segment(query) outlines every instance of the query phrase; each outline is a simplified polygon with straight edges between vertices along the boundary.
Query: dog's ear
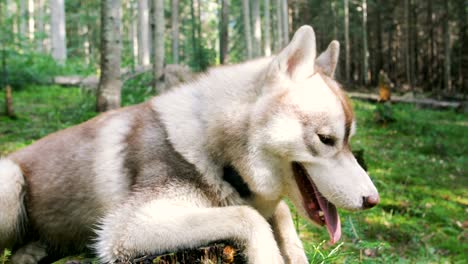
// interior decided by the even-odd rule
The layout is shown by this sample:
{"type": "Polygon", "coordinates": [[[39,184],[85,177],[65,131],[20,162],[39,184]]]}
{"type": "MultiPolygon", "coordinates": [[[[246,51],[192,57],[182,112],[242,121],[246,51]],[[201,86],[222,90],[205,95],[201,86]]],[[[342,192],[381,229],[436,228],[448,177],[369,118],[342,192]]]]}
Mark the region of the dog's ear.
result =
{"type": "Polygon", "coordinates": [[[339,54],[339,50],[340,46],[338,41],[334,40],[329,44],[329,45],[327,49],[316,59],[315,64],[316,66],[321,68],[324,74],[325,74],[333,78],[336,68],[338,61],[339,54]]]}
{"type": "Polygon", "coordinates": [[[316,55],[316,43],[315,34],[311,26],[302,26],[295,33],[291,41],[276,57],[272,62],[271,61],[269,72],[273,78],[278,74],[284,74],[294,81],[305,79],[314,73],[314,67],[316,55]]]}

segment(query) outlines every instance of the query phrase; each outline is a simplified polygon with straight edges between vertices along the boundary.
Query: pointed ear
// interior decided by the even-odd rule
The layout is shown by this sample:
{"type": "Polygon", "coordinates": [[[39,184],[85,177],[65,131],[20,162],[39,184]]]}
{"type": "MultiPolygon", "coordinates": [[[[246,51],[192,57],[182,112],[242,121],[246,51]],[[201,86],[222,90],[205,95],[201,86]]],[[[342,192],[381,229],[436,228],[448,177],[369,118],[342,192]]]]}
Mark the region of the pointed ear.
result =
{"type": "Polygon", "coordinates": [[[274,75],[279,74],[283,74],[295,81],[305,79],[314,73],[314,68],[316,53],[316,45],[315,34],[311,26],[302,26],[295,33],[291,41],[275,58],[270,65],[270,74],[274,75]]]}
{"type": "Polygon", "coordinates": [[[329,45],[327,49],[317,58],[315,62],[316,66],[321,68],[324,74],[325,74],[333,78],[337,66],[339,54],[339,42],[335,40],[333,40],[329,45]]]}

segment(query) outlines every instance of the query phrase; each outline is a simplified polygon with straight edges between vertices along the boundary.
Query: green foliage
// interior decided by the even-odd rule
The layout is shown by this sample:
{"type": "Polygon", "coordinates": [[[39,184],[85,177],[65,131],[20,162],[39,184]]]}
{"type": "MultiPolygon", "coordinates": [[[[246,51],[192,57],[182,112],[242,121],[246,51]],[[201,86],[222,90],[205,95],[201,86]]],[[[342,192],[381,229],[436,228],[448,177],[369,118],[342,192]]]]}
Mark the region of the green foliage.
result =
{"type": "Polygon", "coordinates": [[[377,104],[374,114],[374,118],[375,122],[379,123],[384,125],[391,122],[394,122],[395,120],[393,112],[391,103],[389,102],[384,102],[386,103],[381,103],[377,104]]]}
{"type": "MultiPolygon", "coordinates": [[[[358,125],[358,131],[352,142],[354,149],[365,149],[364,158],[368,166],[369,172],[381,195],[381,202],[377,207],[367,211],[350,213],[340,210],[343,236],[340,244],[331,247],[328,242],[316,243],[329,240],[326,228],[313,226],[301,218],[298,222],[299,232],[311,263],[463,263],[467,258],[468,247],[464,224],[468,202],[466,195],[466,167],[468,163],[466,130],[468,125],[468,115],[447,111],[422,110],[410,105],[396,104],[392,106],[396,121],[384,127],[374,122],[374,113],[378,106],[370,103],[354,102],[358,125]]],[[[32,86],[14,93],[15,109],[19,117],[16,121],[0,116],[0,157],[29,144],[51,132],[82,122],[96,115],[94,111],[95,97],[75,88],[63,88],[55,86],[32,86]]],[[[139,103],[152,95],[149,84],[151,77],[146,74],[125,83],[122,96],[124,105],[139,103]]],[[[4,104],[4,99],[0,96],[0,106],[4,104]]]]}
{"type": "Polygon", "coordinates": [[[6,264],[10,255],[10,251],[6,249],[5,249],[0,256],[0,264],[6,264]]]}
{"type": "Polygon", "coordinates": [[[316,245],[311,243],[306,244],[306,246],[305,251],[306,249],[308,259],[311,264],[315,264],[332,263],[336,261],[346,255],[346,253],[340,252],[340,248],[342,247],[343,243],[339,243],[338,245],[333,248],[327,249],[324,248],[324,243],[325,245],[326,241],[322,241],[322,242],[316,245]]]}
{"type": "Polygon", "coordinates": [[[85,76],[93,73],[94,69],[85,65],[80,60],[70,60],[63,66],[57,64],[51,56],[39,53],[12,50],[8,50],[3,53],[6,58],[6,67],[3,72],[0,70],[2,77],[0,80],[0,87],[4,87],[8,83],[14,88],[19,89],[32,84],[44,84],[51,83],[54,76],[61,75],[81,75],[85,76]]]}
{"type": "Polygon", "coordinates": [[[155,93],[152,87],[152,83],[153,79],[152,73],[146,73],[138,76],[129,80],[123,84],[122,91],[122,105],[124,106],[133,105],[147,100],[156,94],[155,93]]]}

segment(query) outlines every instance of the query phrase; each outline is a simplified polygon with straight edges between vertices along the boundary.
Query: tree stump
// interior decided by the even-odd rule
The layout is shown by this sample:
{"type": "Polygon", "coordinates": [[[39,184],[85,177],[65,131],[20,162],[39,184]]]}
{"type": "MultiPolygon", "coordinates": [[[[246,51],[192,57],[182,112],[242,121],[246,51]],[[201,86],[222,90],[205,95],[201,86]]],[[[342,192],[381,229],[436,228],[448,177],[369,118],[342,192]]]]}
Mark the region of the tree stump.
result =
{"type": "Polygon", "coordinates": [[[213,264],[243,264],[247,263],[246,258],[239,249],[240,248],[235,247],[228,243],[216,243],[211,245],[194,249],[183,250],[176,252],[158,255],[147,255],[136,258],[128,262],[116,262],[122,264],[132,263],[133,264],[182,264],[186,263],[213,264]]]}
{"type": "Polygon", "coordinates": [[[12,89],[10,85],[7,85],[5,91],[5,97],[6,111],[6,115],[11,118],[15,118],[16,116],[14,112],[13,102],[12,89]]]}
{"type": "Polygon", "coordinates": [[[389,78],[386,73],[382,70],[379,73],[379,97],[378,101],[381,102],[383,102],[390,101],[391,97],[391,82],[389,78]]]}

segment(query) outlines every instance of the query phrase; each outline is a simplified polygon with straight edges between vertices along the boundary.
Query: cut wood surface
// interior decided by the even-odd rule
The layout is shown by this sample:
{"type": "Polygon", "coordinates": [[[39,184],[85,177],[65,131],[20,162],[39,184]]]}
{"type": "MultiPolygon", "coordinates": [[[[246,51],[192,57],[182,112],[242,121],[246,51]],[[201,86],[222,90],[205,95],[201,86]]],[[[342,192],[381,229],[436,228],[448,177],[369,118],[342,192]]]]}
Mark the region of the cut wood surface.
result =
{"type": "MultiPolygon", "coordinates": [[[[169,64],[164,67],[163,73],[165,85],[168,89],[172,87],[177,86],[178,84],[192,80],[196,77],[196,74],[191,71],[189,67],[185,65],[175,64],[169,64]]],[[[98,85],[99,81],[99,77],[97,75],[85,76],[79,76],[58,76],[54,77],[53,82],[54,84],[67,87],[74,87],[78,86],[84,88],[91,89],[96,89],[98,85]]],[[[152,65],[146,65],[144,66],[138,66],[133,69],[125,68],[121,69],[121,78],[122,82],[125,82],[140,75],[152,71],[152,65]]]]}
{"type": "MultiPolygon", "coordinates": [[[[462,104],[461,102],[439,101],[434,99],[424,98],[408,98],[401,96],[392,95],[391,100],[392,102],[401,103],[410,103],[424,108],[437,109],[459,109],[462,104]]],[[[376,94],[372,94],[353,92],[348,92],[349,96],[354,99],[363,100],[373,102],[378,102],[380,97],[376,94]]]]}
{"type": "MultiPolygon", "coordinates": [[[[92,88],[92,89],[96,88],[99,82],[99,78],[97,75],[85,76],[74,75],[72,76],[58,76],[54,77],[53,82],[55,84],[63,86],[79,86],[83,87],[92,88]]],[[[152,70],[152,65],[146,65],[144,66],[138,66],[133,69],[126,68],[122,68],[120,72],[122,81],[124,82],[146,72],[152,70]]]]}
{"type": "Polygon", "coordinates": [[[240,250],[233,246],[225,243],[217,243],[212,245],[195,249],[183,250],[177,252],[160,255],[148,255],[139,257],[134,259],[130,262],[116,262],[121,264],[125,263],[142,264],[147,264],[151,263],[156,264],[182,264],[186,263],[215,264],[246,264],[246,259],[240,250]]]}

